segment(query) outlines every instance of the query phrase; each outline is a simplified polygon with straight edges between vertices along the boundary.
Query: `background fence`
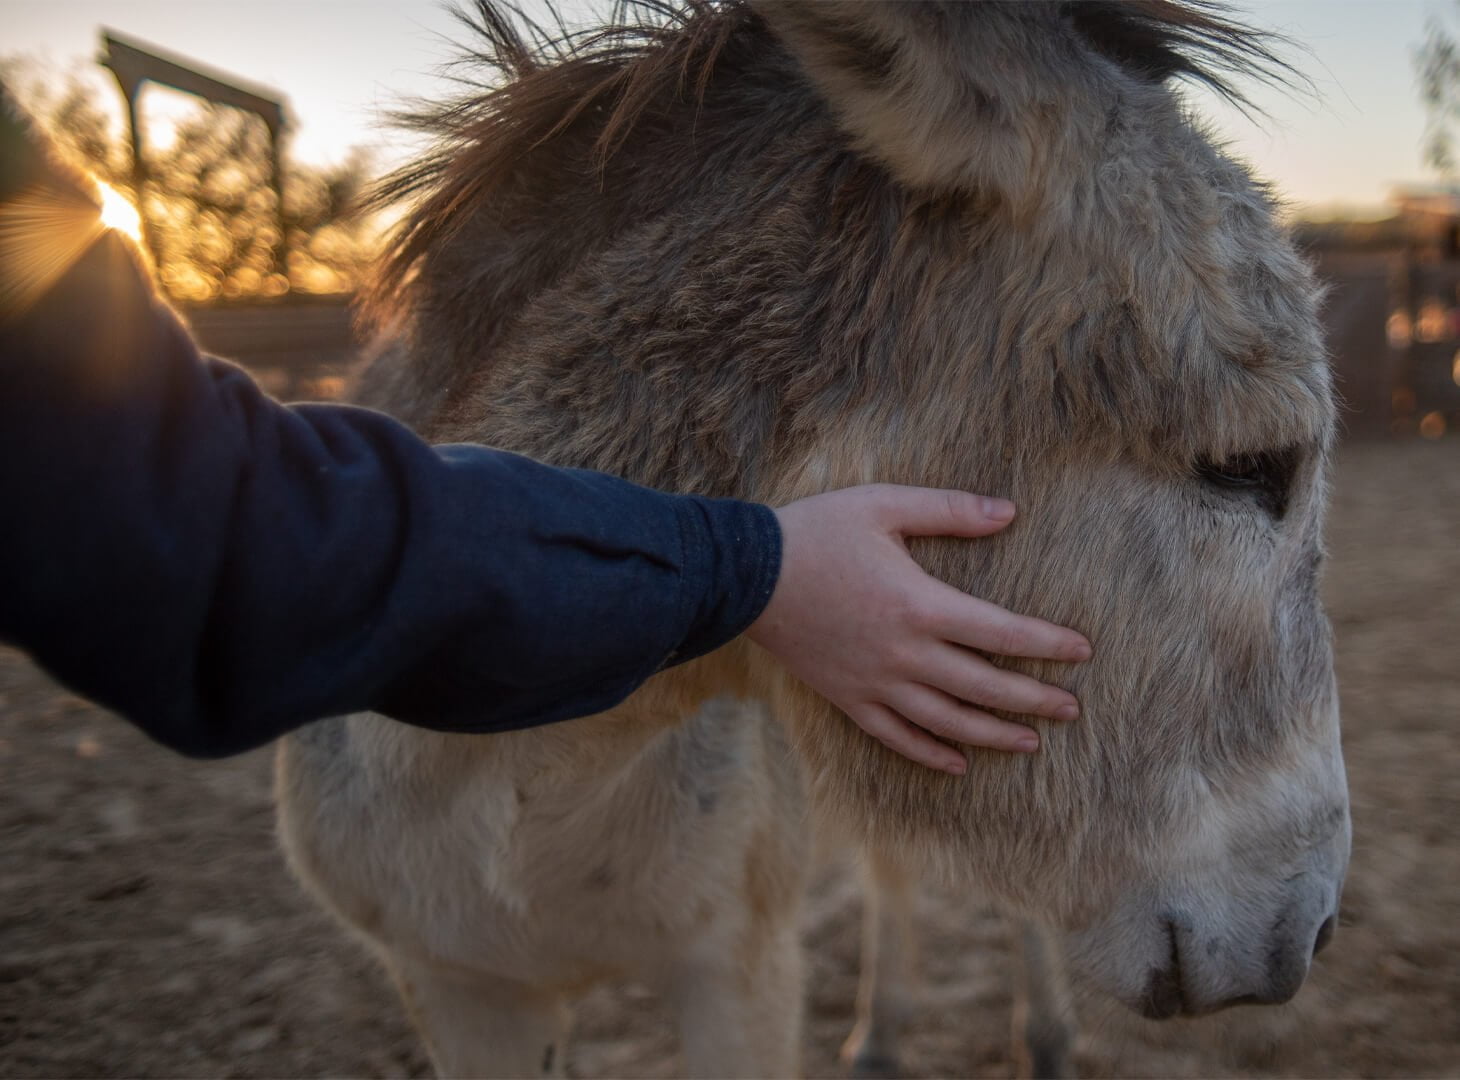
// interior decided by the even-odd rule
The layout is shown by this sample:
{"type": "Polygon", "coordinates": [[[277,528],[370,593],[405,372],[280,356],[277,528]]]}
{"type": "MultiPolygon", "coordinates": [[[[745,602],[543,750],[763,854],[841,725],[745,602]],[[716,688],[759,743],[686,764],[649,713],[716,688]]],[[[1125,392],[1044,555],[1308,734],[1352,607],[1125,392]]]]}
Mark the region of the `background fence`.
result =
{"type": "Polygon", "coordinates": [[[362,342],[354,331],[348,296],[315,299],[185,308],[182,313],[206,352],[234,361],[249,369],[269,393],[282,400],[336,400],[343,395],[348,375],[360,359],[362,342]]]}

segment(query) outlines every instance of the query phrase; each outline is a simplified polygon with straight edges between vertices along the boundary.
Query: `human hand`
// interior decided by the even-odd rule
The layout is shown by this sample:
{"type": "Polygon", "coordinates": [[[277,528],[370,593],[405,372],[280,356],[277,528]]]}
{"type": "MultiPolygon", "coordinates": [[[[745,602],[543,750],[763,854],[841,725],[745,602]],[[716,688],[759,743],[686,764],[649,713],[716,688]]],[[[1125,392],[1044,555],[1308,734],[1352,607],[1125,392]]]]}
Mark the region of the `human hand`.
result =
{"type": "Polygon", "coordinates": [[[972,650],[1050,660],[1085,661],[1092,653],[1083,635],[1037,619],[1015,615],[930,577],[911,557],[904,542],[908,536],[985,536],[1003,529],[1015,516],[1012,503],[961,492],[874,484],[821,494],[790,503],[776,511],[783,533],[783,567],[771,600],[746,635],[777,657],[797,677],[837,706],[867,733],[911,760],[958,775],[966,772],[967,761],[958,750],[931,736],[994,749],[1032,751],[1040,744],[1035,730],[996,718],[975,705],[1063,720],[1076,719],[1080,709],[1073,695],[1027,676],[998,668],[972,650]]]}

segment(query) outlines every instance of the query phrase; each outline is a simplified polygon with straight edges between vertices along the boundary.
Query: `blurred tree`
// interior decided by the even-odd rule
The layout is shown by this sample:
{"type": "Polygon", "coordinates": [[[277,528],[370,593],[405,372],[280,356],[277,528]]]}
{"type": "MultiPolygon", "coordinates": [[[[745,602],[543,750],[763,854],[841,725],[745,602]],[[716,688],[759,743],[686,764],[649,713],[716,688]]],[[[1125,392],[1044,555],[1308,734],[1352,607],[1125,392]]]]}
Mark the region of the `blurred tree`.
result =
{"type": "Polygon", "coordinates": [[[1414,50],[1413,59],[1421,97],[1427,111],[1423,150],[1425,164],[1449,178],[1455,174],[1455,126],[1460,123],[1460,45],[1454,32],[1438,18],[1432,16],[1427,22],[1424,41],[1414,50]]]}
{"type": "MultiPolygon", "coordinates": [[[[147,179],[140,207],[150,226],[161,283],[172,299],[194,302],[280,296],[288,292],[341,293],[357,289],[378,249],[379,229],[359,209],[359,194],[369,178],[369,162],[363,153],[354,153],[338,166],[320,169],[284,159],[283,241],[269,181],[271,165],[267,129],[258,117],[232,108],[199,102],[175,127],[167,140],[148,130],[147,179]]],[[[75,74],[61,80],[24,61],[2,60],[0,79],[46,130],[62,152],[133,201],[130,149],[102,94],[108,93],[75,74]]]]}

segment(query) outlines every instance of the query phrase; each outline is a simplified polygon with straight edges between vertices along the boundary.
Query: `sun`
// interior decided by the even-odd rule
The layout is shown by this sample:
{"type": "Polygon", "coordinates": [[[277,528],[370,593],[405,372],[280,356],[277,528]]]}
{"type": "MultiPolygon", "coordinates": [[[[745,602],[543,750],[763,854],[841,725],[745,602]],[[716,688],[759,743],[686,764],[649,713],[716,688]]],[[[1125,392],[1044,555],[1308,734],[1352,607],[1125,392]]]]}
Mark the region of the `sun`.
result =
{"type": "Polygon", "coordinates": [[[137,209],[119,192],[104,182],[98,181],[98,187],[101,199],[100,219],[103,226],[117,231],[140,243],[142,223],[137,209]]]}

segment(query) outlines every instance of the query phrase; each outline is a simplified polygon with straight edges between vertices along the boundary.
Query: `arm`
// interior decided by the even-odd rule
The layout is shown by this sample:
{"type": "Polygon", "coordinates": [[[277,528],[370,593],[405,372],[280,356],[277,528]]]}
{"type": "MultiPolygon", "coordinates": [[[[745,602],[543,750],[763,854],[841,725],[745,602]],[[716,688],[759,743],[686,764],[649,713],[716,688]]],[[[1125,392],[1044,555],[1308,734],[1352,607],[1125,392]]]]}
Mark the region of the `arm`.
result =
{"type": "Polygon", "coordinates": [[[15,517],[0,534],[0,637],[21,644],[59,678],[121,713],[169,746],[202,756],[246,750],[313,718],[368,708],[441,729],[494,732],[609,708],[665,662],[706,652],[742,630],[769,597],[779,565],[779,535],[770,510],[749,504],[664,495],[600,474],[554,469],[478,446],[430,447],[387,416],[345,406],[279,406],[230,364],[200,360],[182,327],[149,294],[120,239],[105,235],[24,314],[0,324],[0,486],[15,517]]]}

